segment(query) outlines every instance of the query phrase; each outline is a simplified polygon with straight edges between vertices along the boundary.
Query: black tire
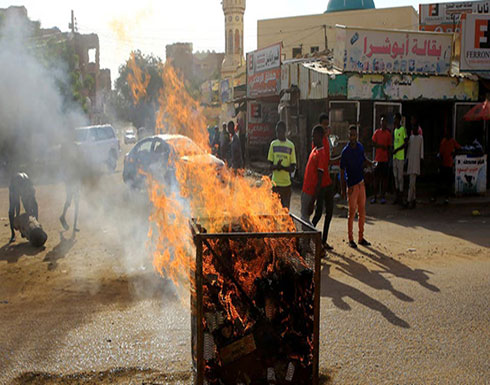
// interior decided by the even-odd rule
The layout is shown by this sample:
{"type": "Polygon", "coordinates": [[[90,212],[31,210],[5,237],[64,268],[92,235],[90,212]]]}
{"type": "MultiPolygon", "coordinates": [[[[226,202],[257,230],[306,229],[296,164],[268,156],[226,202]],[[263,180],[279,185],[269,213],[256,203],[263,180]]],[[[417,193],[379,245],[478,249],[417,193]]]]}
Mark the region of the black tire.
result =
{"type": "Polygon", "coordinates": [[[106,163],[109,172],[114,172],[117,166],[117,155],[115,151],[113,150],[112,150],[109,155],[109,157],[106,163]]]}

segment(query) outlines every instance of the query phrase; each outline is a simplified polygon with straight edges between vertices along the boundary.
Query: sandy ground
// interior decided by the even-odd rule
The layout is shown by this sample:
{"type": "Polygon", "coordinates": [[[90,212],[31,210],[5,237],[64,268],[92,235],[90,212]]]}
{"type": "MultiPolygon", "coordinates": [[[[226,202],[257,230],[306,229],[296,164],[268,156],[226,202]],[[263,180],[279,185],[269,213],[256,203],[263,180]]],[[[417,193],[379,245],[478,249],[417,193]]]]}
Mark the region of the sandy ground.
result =
{"type": "MultiPolygon", "coordinates": [[[[146,246],[146,228],[144,219],[148,214],[145,202],[127,192],[122,182],[120,168],[116,173],[102,177],[98,194],[85,192],[81,208],[80,231],[72,241],[70,232],[62,233],[58,220],[64,199],[64,186],[57,184],[37,185],[41,222],[50,236],[43,250],[33,250],[23,239],[8,246],[7,188],[0,188],[0,242],[0,302],[0,384],[191,384],[190,343],[190,317],[171,285],[154,272],[146,246]]],[[[490,208],[486,206],[420,206],[415,210],[401,210],[387,206],[369,206],[366,236],[374,246],[353,251],[346,246],[346,228],[345,209],[338,207],[332,224],[330,240],[336,250],[323,262],[321,312],[321,372],[326,382],[337,384],[486,384],[489,378],[490,330],[489,296],[490,292],[490,208]],[[472,217],[471,210],[479,208],[482,216],[472,217]]],[[[292,210],[299,213],[299,197],[296,193],[292,210]]]]}

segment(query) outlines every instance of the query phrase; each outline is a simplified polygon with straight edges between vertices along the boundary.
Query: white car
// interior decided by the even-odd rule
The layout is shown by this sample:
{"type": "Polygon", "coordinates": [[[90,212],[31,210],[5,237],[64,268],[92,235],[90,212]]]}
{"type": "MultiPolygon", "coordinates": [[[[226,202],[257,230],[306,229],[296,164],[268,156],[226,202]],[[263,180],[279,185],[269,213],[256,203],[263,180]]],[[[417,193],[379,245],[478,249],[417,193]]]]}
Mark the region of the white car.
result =
{"type": "Polygon", "coordinates": [[[132,130],[126,130],[125,132],[124,139],[124,143],[127,144],[133,144],[137,142],[137,139],[134,131],[132,130]]]}
{"type": "Polygon", "coordinates": [[[141,140],[129,151],[124,160],[123,178],[124,182],[133,187],[140,187],[144,185],[144,176],[141,171],[152,175],[158,179],[164,171],[172,167],[172,163],[180,161],[214,166],[219,175],[224,167],[223,161],[208,153],[189,138],[182,135],[175,135],[165,134],[148,137],[141,140]],[[179,149],[178,153],[175,149],[179,149]]]}
{"type": "Polygon", "coordinates": [[[116,136],[114,129],[111,125],[100,125],[98,126],[94,126],[80,127],[75,129],[75,141],[85,161],[93,167],[99,167],[104,164],[110,172],[114,171],[117,165],[118,156],[120,151],[120,143],[116,136]]]}

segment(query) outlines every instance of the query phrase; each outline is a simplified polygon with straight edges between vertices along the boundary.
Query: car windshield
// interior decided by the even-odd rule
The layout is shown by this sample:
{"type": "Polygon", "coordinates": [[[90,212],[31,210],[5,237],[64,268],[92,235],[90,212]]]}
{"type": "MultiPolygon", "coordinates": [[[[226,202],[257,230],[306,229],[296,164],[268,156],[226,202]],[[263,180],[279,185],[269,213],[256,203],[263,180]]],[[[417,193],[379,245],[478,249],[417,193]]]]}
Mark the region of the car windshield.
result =
{"type": "Polygon", "coordinates": [[[88,134],[89,130],[85,129],[76,129],[75,132],[76,141],[79,142],[83,142],[87,141],[88,134]]]}
{"type": "Polygon", "coordinates": [[[127,130],[126,133],[126,135],[134,135],[134,132],[131,130],[127,130]]]}
{"type": "Polygon", "coordinates": [[[191,139],[184,137],[180,137],[178,138],[174,138],[167,140],[168,144],[181,156],[185,156],[202,155],[206,153],[195,143],[191,139]]]}

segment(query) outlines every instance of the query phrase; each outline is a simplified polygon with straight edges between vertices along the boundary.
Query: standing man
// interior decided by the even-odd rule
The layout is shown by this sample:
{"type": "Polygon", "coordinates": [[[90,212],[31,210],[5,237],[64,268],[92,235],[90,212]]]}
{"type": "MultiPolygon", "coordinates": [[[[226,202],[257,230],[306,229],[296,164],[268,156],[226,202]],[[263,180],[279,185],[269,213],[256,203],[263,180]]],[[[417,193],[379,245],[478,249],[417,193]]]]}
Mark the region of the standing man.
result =
{"type": "Polygon", "coordinates": [[[291,191],[291,173],[296,169],[296,156],[294,143],[286,138],[286,123],[280,120],[276,125],[276,135],[277,139],[271,142],[268,154],[268,159],[272,173],[273,192],[278,194],[280,198],[283,207],[290,209],[291,191]]]}
{"type": "Polygon", "coordinates": [[[301,197],[301,217],[303,221],[310,223],[310,217],[313,212],[315,202],[320,193],[322,183],[323,175],[326,172],[324,168],[326,155],[323,143],[324,131],[322,125],[318,125],[313,128],[312,133],[314,148],[311,152],[306,166],[301,197]]]}
{"type": "Polygon", "coordinates": [[[423,136],[423,131],[419,123],[418,124],[418,120],[417,116],[413,115],[411,117],[410,124],[411,122],[411,127],[412,133],[415,127],[416,127],[418,132],[418,135],[423,136]]]}
{"type": "Polygon", "coordinates": [[[228,126],[228,132],[231,138],[230,149],[230,156],[231,166],[235,173],[240,169],[243,169],[243,160],[240,141],[239,137],[235,129],[235,125],[233,121],[229,121],[228,126]]]}
{"type": "Polygon", "coordinates": [[[453,138],[450,132],[446,129],[445,135],[440,144],[439,154],[440,162],[440,180],[439,185],[445,197],[445,204],[449,204],[449,198],[451,191],[453,183],[453,177],[454,155],[456,150],[461,148],[460,144],[453,138]]]}
{"type": "Polygon", "coordinates": [[[344,148],[342,152],[340,165],[341,171],[341,180],[342,196],[344,199],[347,197],[349,209],[348,212],[348,228],[349,246],[353,248],[357,248],[357,244],[354,240],[353,233],[353,223],[357,211],[358,213],[358,219],[359,231],[358,240],[360,245],[365,246],[370,246],[370,244],[364,237],[364,227],[366,215],[365,207],[366,199],[366,195],[363,170],[366,162],[373,167],[373,163],[365,157],[364,147],[358,142],[357,127],[352,124],[349,128],[349,142],[344,148]]]}
{"type": "Polygon", "coordinates": [[[219,157],[220,151],[219,152],[220,142],[220,135],[219,126],[215,126],[214,128],[214,132],[212,140],[211,145],[212,154],[219,157]]]}
{"type": "Polygon", "coordinates": [[[227,124],[223,122],[222,129],[220,136],[220,157],[225,163],[229,164],[231,159],[230,146],[230,135],[227,129],[227,124]]]}
{"type": "Polygon", "coordinates": [[[401,118],[402,118],[400,113],[396,113],[394,119],[394,139],[393,162],[393,171],[395,183],[396,196],[394,204],[403,204],[404,179],[404,171],[405,151],[407,147],[408,140],[406,130],[401,124],[401,118]]]}
{"type": "Polygon", "coordinates": [[[378,193],[380,193],[380,203],[385,205],[386,201],[385,196],[388,183],[389,163],[389,150],[392,144],[392,136],[387,126],[386,115],[381,115],[380,122],[380,128],[376,129],[372,138],[373,145],[376,150],[375,155],[375,160],[378,164],[375,170],[374,177],[374,196],[371,200],[372,205],[377,202],[378,193]]]}
{"type": "Polygon", "coordinates": [[[408,145],[407,156],[408,162],[407,173],[409,176],[408,206],[408,207],[414,209],[416,205],[416,181],[417,175],[420,175],[420,169],[421,161],[424,157],[424,151],[423,136],[419,134],[419,127],[413,124],[412,129],[412,134],[410,137],[408,145]]]}
{"type": "Polygon", "coordinates": [[[9,211],[8,211],[11,233],[10,243],[15,242],[14,220],[20,213],[20,204],[21,200],[27,214],[38,219],[38,206],[35,195],[35,190],[32,182],[26,173],[18,172],[12,178],[9,187],[9,211]]]}
{"type": "Polygon", "coordinates": [[[322,240],[323,248],[328,251],[333,250],[333,247],[327,243],[330,223],[333,214],[334,200],[334,187],[330,175],[330,141],[329,139],[330,135],[329,116],[325,113],[320,114],[319,122],[324,130],[324,135],[322,140],[325,154],[323,167],[324,171],[323,175],[321,189],[318,198],[314,217],[313,217],[312,222],[315,227],[321,219],[323,213],[323,209],[325,206],[325,217],[323,229],[322,240]]]}

